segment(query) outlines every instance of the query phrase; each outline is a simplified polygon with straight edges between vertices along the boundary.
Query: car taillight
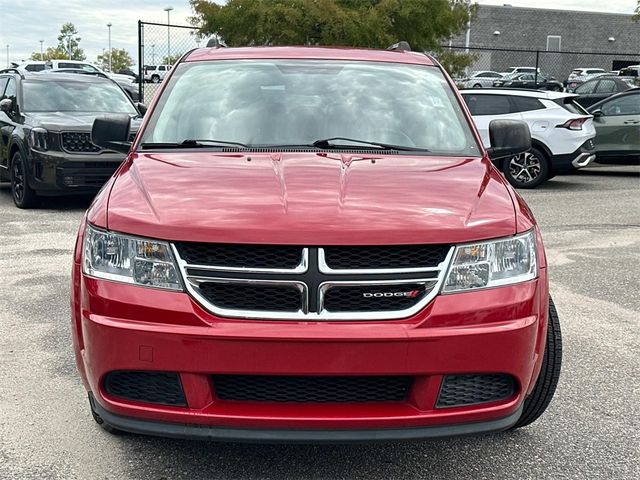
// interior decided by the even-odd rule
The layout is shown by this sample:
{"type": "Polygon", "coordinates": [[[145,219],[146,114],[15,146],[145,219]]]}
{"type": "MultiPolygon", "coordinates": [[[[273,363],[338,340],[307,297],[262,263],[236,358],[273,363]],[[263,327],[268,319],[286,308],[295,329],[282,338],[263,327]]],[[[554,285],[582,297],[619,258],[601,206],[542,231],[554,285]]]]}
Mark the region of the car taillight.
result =
{"type": "Polygon", "coordinates": [[[582,130],[582,127],[584,124],[588,119],[589,118],[580,118],[576,119],[573,119],[569,120],[563,124],[557,126],[557,127],[562,128],[566,128],[570,130],[582,130]]]}

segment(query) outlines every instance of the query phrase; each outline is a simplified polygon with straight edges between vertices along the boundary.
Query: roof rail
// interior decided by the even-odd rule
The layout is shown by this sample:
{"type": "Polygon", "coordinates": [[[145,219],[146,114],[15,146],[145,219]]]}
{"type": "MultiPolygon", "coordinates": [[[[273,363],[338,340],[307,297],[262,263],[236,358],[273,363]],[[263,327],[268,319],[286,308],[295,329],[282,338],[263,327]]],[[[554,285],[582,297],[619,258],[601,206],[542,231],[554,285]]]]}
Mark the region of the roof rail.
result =
{"type": "Polygon", "coordinates": [[[0,73],[15,73],[19,75],[20,75],[21,78],[24,78],[24,72],[16,68],[8,68],[0,70],[0,73]]]}
{"type": "Polygon", "coordinates": [[[411,48],[408,42],[404,41],[400,41],[388,47],[387,50],[392,51],[411,51],[411,48]]]}

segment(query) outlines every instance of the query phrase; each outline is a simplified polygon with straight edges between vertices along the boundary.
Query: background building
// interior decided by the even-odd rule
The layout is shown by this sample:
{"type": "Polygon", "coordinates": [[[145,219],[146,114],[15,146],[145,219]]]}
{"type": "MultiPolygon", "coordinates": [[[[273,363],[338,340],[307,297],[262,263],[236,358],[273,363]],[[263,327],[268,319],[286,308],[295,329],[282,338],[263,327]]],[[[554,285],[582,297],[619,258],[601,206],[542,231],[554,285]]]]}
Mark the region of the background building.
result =
{"type": "Polygon", "coordinates": [[[451,40],[451,46],[461,48],[468,46],[476,56],[472,69],[504,71],[513,66],[535,66],[537,59],[540,70],[564,81],[573,67],[595,67],[607,70],[617,70],[625,66],[640,63],[640,24],[632,22],[631,15],[593,12],[500,6],[480,5],[477,17],[470,25],[468,45],[466,31],[451,40]],[[512,50],[530,50],[530,52],[516,52],[512,50]]]}

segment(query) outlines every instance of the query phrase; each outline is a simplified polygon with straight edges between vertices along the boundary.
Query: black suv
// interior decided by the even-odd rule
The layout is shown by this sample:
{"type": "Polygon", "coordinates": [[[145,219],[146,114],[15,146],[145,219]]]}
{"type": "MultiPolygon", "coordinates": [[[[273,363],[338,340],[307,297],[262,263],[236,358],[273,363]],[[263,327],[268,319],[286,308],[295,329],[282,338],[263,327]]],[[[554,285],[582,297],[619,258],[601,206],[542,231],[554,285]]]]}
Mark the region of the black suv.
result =
{"type": "Polygon", "coordinates": [[[10,70],[0,72],[0,180],[10,180],[14,203],[20,208],[30,208],[37,204],[38,196],[78,193],[95,193],[115,171],[124,158],[123,154],[102,149],[91,142],[91,131],[94,119],[105,114],[124,113],[132,117],[132,137],[139,126],[140,110],[114,81],[94,76],[46,72],[32,73],[10,70]]]}

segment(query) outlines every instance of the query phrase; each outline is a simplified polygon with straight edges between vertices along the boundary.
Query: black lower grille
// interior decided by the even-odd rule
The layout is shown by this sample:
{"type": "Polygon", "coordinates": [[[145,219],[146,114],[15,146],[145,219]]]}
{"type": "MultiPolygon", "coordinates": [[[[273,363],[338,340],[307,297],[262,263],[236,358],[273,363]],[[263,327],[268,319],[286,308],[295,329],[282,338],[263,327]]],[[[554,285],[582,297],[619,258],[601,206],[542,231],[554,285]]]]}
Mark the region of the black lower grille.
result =
{"type": "Polygon", "coordinates": [[[218,244],[187,242],[175,243],[180,257],[189,264],[196,265],[218,266],[236,268],[295,269],[302,261],[302,247],[292,246],[266,245],[218,244]]]}
{"type": "Polygon", "coordinates": [[[91,133],[87,132],[63,132],[61,135],[61,142],[64,150],[71,153],[97,153],[101,151],[100,147],[92,143],[91,138],[91,133]]]}
{"type": "Polygon", "coordinates": [[[445,376],[441,387],[436,407],[440,408],[479,404],[489,402],[504,400],[514,395],[516,388],[516,383],[512,376],[504,374],[476,374],[472,375],[449,375],[445,376]]]}
{"type": "Polygon", "coordinates": [[[273,285],[226,283],[218,283],[210,282],[199,285],[200,293],[210,302],[220,308],[239,310],[249,310],[295,312],[302,308],[302,294],[298,288],[286,285],[273,285]]]}
{"type": "Polygon", "coordinates": [[[449,245],[399,245],[397,246],[331,246],[324,249],[326,263],[331,269],[338,270],[361,269],[390,269],[415,268],[436,267],[445,259],[450,247],[449,245]]]}
{"type": "Polygon", "coordinates": [[[394,311],[404,310],[412,307],[423,298],[426,292],[425,286],[420,284],[403,284],[401,285],[349,286],[338,286],[330,288],[324,296],[324,308],[330,312],[361,312],[394,311]]]}
{"type": "Polygon", "coordinates": [[[112,396],[135,401],[175,406],[187,406],[186,401],[178,373],[160,372],[134,371],[120,371],[110,373],[105,377],[103,385],[106,392],[112,396]]]}
{"type": "Polygon", "coordinates": [[[360,376],[338,377],[316,376],[264,376],[242,375],[218,375],[213,377],[216,396],[221,400],[236,401],[313,403],[352,403],[375,402],[401,402],[406,400],[412,381],[412,377],[402,376],[360,376]]]}

